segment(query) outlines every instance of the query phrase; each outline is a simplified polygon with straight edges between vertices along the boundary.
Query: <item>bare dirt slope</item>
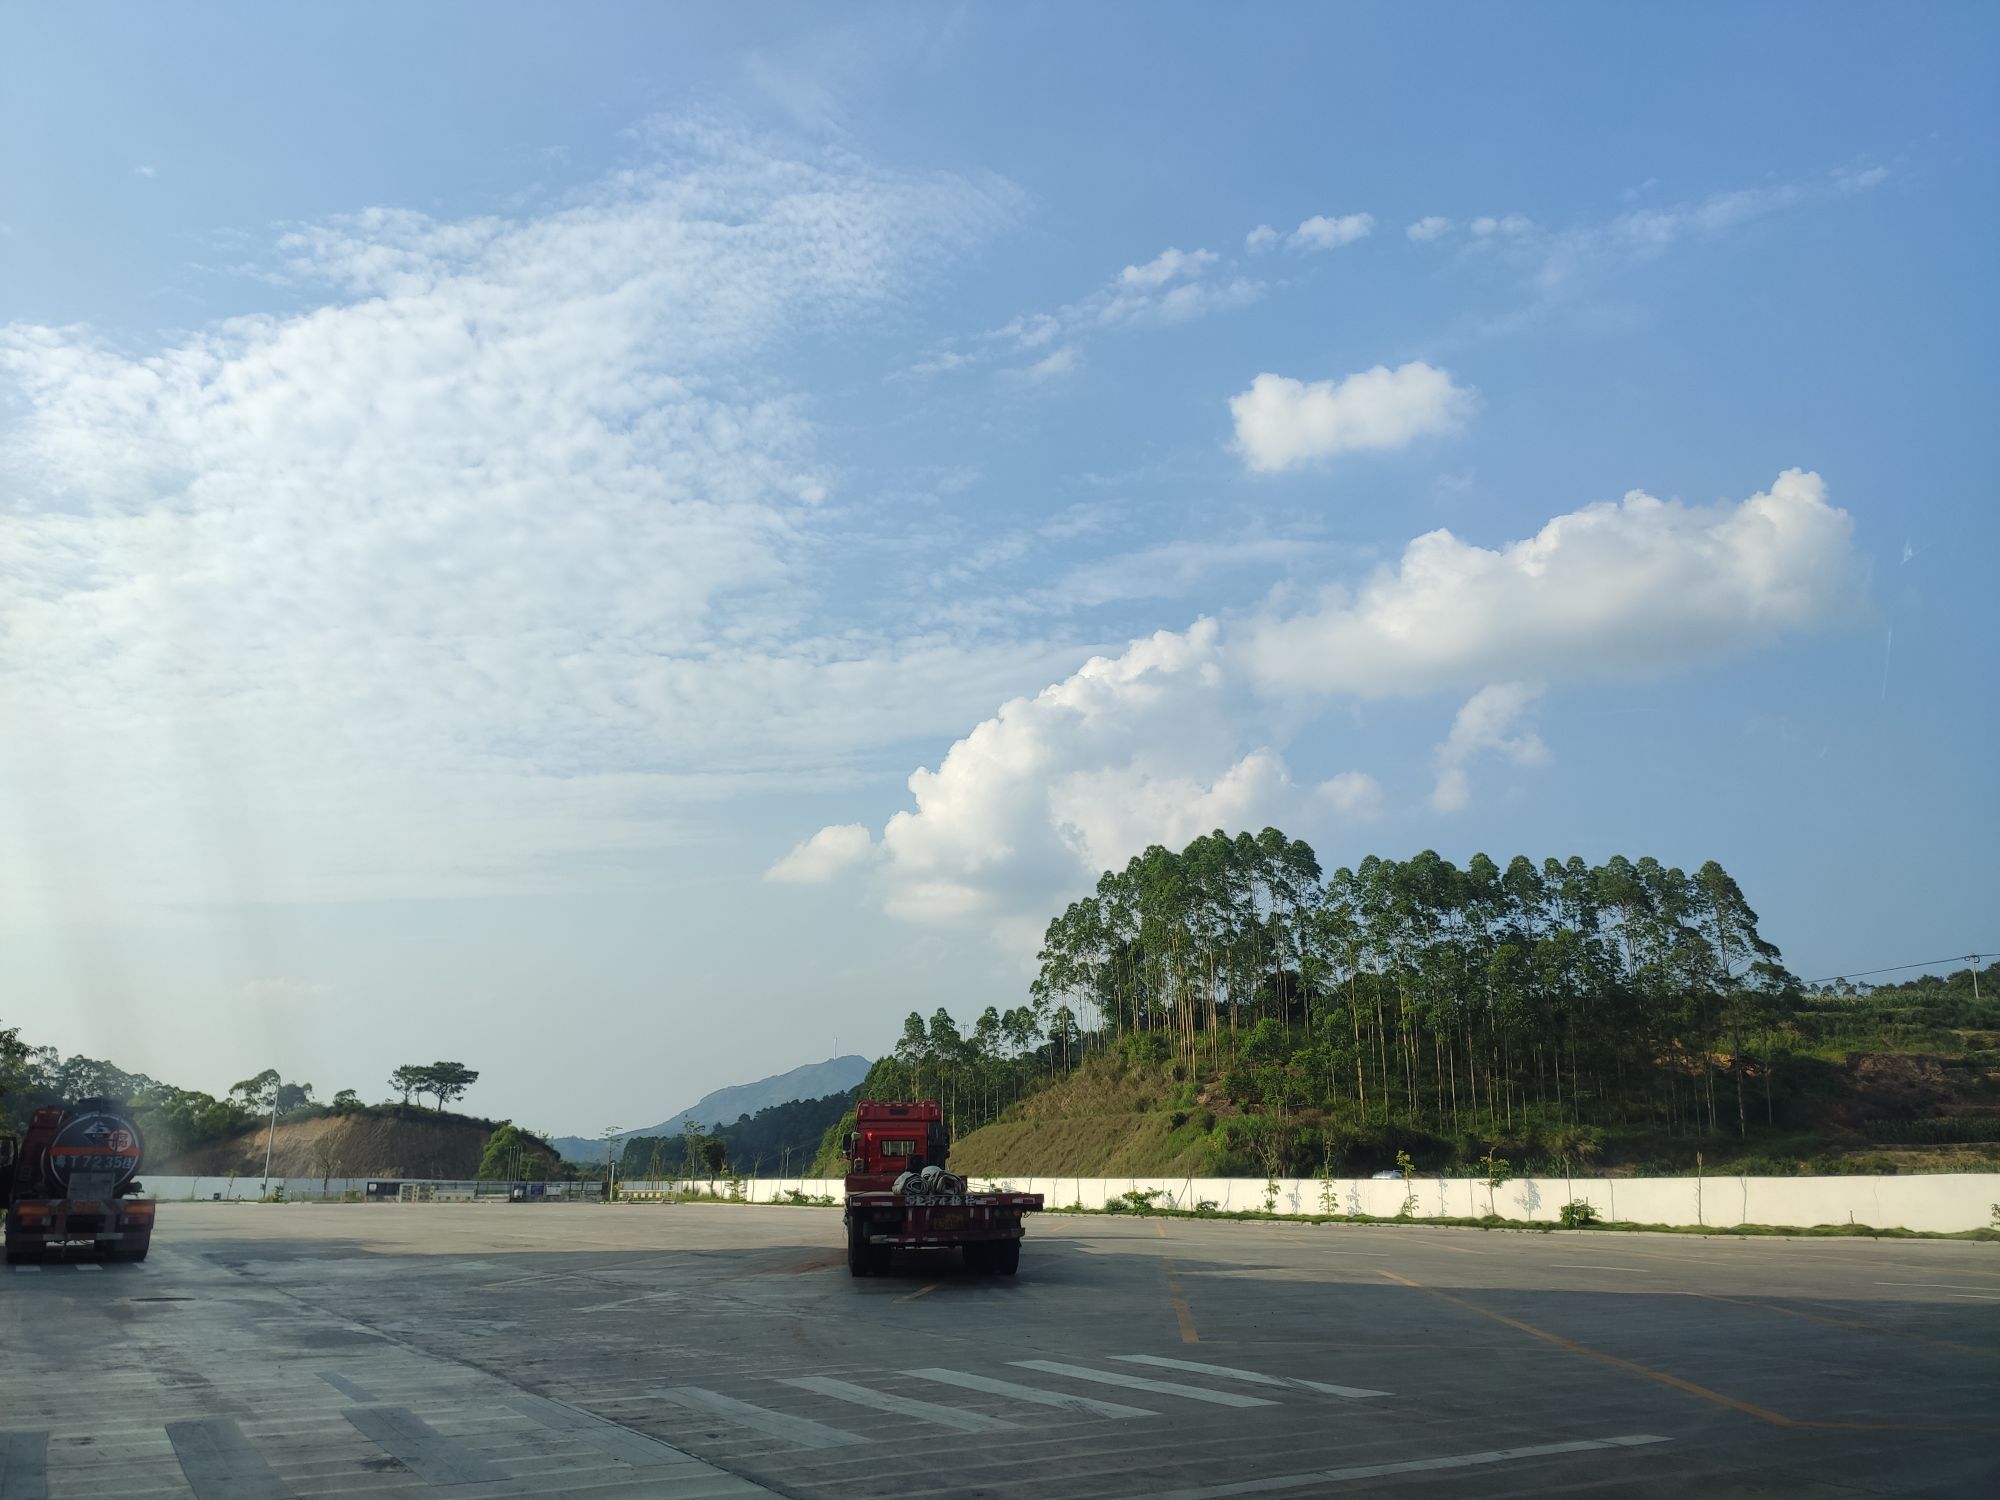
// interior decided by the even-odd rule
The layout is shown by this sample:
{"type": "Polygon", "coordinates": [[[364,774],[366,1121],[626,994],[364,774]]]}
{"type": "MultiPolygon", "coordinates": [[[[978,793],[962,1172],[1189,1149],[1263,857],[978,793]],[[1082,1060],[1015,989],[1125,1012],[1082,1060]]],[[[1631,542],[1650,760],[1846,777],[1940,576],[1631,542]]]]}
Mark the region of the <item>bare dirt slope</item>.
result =
{"type": "MultiPolygon", "coordinates": [[[[390,1177],[464,1179],[474,1176],[491,1132],[486,1123],[457,1116],[403,1117],[363,1114],[314,1118],[278,1124],[273,1142],[271,1171],[274,1176],[309,1177],[390,1177]]],[[[167,1175],[261,1175],[265,1169],[266,1127],[261,1127],[169,1159],[147,1163],[150,1171],[167,1175]]]]}

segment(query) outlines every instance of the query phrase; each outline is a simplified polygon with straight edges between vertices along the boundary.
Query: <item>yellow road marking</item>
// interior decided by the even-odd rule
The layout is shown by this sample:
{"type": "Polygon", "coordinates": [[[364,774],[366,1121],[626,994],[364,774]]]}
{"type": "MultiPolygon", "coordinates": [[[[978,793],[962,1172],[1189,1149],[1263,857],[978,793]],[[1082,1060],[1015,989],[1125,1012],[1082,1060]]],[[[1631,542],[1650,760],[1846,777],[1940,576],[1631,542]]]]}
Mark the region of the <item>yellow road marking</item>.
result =
{"type": "Polygon", "coordinates": [[[1798,1425],[1790,1418],[1698,1385],[1675,1376],[1584,1346],[1566,1338],[1492,1311],[1460,1297],[1426,1286],[1386,1270],[1380,1270],[1381,1275],[1400,1284],[1461,1307],[1570,1352],[1671,1387],[1781,1427],[1792,1427],[1798,1425]]]}
{"type": "MultiPolygon", "coordinates": [[[[1183,1343],[1188,1344],[1198,1344],[1200,1340],[1177,1273],[1177,1266],[1173,1259],[1169,1258],[1163,1261],[1170,1297],[1183,1343]]],[[[1163,1240],[1167,1238],[1163,1221],[1155,1220],[1158,1237],[1163,1240]]]]}
{"type": "Polygon", "coordinates": [[[917,1290],[894,1299],[898,1303],[902,1303],[912,1301],[922,1297],[938,1289],[940,1283],[933,1283],[922,1287],[917,1290]]]}
{"type": "Polygon", "coordinates": [[[1861,1423],[1795,1419],[1677,1377],[1590,1347],[1488,1309],[1473,1302],[1378,1268],[1385,1278],[1450,1303],[1579,1356],[1631,1373],[1783,1428],[1810,1430],[1986,1433],[1995,1430],[1984,1426],[1957,1424],[1861,1423]]]}
{"type": "Polygon", "coordinates": [[[1683,1295],[1744,1307],[1758,1308],[1821,1323],[1907,1340],[1988,1358],[2000,1358],[2000,1352],[1885,1327],[1875,1324],[1787,1307],[1769,1302],[1696,1292],[1682,1292],[1683,1295]]]}

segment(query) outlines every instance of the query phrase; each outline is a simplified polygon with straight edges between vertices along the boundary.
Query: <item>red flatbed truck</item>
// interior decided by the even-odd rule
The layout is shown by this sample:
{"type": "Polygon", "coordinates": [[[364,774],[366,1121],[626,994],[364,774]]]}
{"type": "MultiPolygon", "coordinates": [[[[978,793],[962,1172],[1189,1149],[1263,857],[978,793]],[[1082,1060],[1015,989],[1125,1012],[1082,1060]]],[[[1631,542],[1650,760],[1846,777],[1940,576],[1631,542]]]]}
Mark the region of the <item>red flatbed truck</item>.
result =
{"type": "Polygon", "coordinates": [[[966,1181],[944,1169],[949,1147],[939,1105],[934,1101],[888,1103],[864,1101],[856,1106],[856,1127],[842,1142],[847,1161],[845,1211],[849,1272],[856,1277],[885,1274],[895,1250],[940,1251],[959,1248],[969,1271],[1010,1276],[1018,1270],[1024,1215],[1044,1207],[1041,1194],[972,1191],[966,1181]]]}
{"type": "Polygon", "coordinates": [[[0,1202],[5,1205],[4,1256],[7,1263],[91,1256],[137,1262],[147,1256],[156,1208],[154,1200],[142,1196],[136,1174],[143,1159],[143,1142],[137,1129],[112,1100],[90,1097],[70,1106],[37,1107],[21,1140],[0,1135],[0,1202]]]}

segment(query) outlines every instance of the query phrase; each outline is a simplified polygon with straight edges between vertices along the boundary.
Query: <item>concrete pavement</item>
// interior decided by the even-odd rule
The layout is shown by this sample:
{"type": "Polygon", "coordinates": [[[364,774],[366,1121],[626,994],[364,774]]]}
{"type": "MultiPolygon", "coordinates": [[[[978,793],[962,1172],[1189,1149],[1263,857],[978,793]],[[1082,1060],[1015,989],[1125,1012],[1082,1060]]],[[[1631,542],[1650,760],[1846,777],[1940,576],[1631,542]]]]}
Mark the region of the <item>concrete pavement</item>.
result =
{"type": "Polygon", "coordinates": [[[1913,1241],[1763,1240],[1037,1216],[1016,1279],[983,1279],[916,1258],[883,1280],[847,1276],[838,1211],[726,1206],[163,1204],[152,1260],[141,1266],[13,1268],[0,1278],[0,1500],[139,1494],[225,1500],[356,1494],[664,1496],[1216,1496],[1273,1493],[1985,1495],[2000,1491],[2000,1250],[1988,1245],[1913,1241]]]}

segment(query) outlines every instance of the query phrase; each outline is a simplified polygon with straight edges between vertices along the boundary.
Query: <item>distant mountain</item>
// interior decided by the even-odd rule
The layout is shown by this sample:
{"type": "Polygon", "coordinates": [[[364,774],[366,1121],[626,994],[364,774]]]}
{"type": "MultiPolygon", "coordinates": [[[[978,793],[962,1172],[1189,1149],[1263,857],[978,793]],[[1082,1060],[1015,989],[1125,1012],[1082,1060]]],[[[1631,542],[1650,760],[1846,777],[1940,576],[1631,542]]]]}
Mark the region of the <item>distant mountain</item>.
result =
{"type": "MultiPolygon", "coordinates": [[[[843,1093],[859,1084],[869,1071],[870,1060],[857,1055],[845,1055],[748,1083],[717,1090],[653,1126],[620,1132],[618,1139],[634,1136],[678,1136],[689,1119],[706,1133],[775,1105],[843,1093]]],[[[568,1160],[602,1162],[606,1146],[601,1138],[555,1137],[550,1143],[568,1160]]]]}

